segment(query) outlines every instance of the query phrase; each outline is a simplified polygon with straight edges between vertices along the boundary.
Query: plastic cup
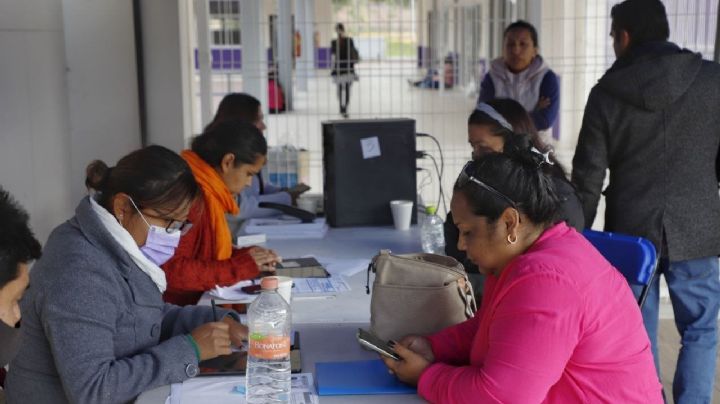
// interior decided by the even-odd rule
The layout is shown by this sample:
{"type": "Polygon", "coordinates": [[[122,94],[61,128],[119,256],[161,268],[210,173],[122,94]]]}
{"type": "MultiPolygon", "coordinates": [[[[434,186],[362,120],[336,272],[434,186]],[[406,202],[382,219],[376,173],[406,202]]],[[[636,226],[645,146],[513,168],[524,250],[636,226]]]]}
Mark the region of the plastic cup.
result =
{"type": "Polygon", "coordinates": [[[414,205],[413,201],[407,200],[394,200],[390,202],[390,206],[392,213],[394,225],[396,230],[404,231],[409,230],[412,216],[412,210],[414,205]]]}
{"type": "Polygon", "coordinates": [[[277,291],[285,300],[289,305],[291,301],[292,288],[293,284],[293,280],[291,277],[281,276],[275,276],[278,280],[278,287],[277,291]]]}

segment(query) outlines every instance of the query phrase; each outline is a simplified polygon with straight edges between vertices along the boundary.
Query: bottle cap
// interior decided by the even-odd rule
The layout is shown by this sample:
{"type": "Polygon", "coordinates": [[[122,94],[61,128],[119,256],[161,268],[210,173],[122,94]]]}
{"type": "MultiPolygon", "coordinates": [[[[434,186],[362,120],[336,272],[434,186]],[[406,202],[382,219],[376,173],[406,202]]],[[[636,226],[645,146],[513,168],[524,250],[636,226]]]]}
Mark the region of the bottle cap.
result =
{"type": "Polygon", "coordinates": [[[431,205],[428,205],[426,208],[426,212],[428,215],[432,215],[436,213],[437,210],[435,206],[431,205]]]}
{"type": "Polygon", "coordinates": [[[261,288],[264,290],[268,290],[277,289],[278,287],[278,278],[275,276],[266,276],[261,279],[261,288]]]}

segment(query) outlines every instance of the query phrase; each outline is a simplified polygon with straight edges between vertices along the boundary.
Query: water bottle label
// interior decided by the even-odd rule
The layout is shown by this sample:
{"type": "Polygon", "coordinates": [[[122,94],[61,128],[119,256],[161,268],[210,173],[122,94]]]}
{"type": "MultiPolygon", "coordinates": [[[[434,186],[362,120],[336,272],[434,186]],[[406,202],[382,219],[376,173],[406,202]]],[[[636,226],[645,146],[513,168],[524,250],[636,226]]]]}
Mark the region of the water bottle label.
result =
{"type": "Polygon", "coordinates": [[[272,360],[286,358],[290,352],[290,336],[265,335],[258,333],[252,333],[249,337],[249,344],[248,351],[251,356],[262,359],[272,360]]]}

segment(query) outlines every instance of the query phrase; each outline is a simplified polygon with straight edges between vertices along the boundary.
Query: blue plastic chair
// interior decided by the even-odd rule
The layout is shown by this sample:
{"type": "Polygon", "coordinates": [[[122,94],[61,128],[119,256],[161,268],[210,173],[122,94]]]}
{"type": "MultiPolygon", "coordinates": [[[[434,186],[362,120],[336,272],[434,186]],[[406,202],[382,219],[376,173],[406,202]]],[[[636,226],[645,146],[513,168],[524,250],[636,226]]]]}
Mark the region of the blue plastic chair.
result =
{"type": "Polygon", "coordinates": [[[638,285],[643,287],[637,303],[642,307],[654,278],[657,265],[657,255],[655,247],[649,240],[639,237],[615,233],[597,231],[586,229],[582,233],[598,251],[617,269],[622,273],[630,285],[638,285]]]}

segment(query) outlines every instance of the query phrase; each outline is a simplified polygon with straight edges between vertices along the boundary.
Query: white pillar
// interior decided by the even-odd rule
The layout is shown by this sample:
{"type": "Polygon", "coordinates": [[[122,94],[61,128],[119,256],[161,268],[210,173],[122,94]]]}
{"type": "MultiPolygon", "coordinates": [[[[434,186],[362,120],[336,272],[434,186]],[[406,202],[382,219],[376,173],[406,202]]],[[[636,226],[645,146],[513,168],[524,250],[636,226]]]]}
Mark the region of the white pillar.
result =
{"type": "Polygon", "coordinates": [[[278,13],[277,26],[277,32],[278,44],[277,55],[273,55],[278,68],[278,80],[281,85],[284,92],[287,110],[293,110],[293,53],[292,6],[292,0],[277,0],[277,9],[278,13]]]}
{"type": "Polygon", "coordinates": [[[209,35],[208,25],[209,19],[209,6],[207,0],[195,0],[194,5],[196,20],[198,57],[198,67],[200,82],[200,98],[201,128],[210,122],[214,114],[211,95],[212,91],[212,82],[211,59],[209,35]]]}
{"type": "Polygon", "coordinates": [[[315,0],[303,0],[305,23],[299,26],[301,34],[302,45],[301,47],[302,61],[305,75],[308,79],[314,77],[315,55],[315,46],[314,42],[316,26],[315,21],[315,0]]]}
{"type": "Polygon", "coordinates": [[[305,28],[308,23],[305,4],[307,0],[294,0],[295,10],[296,10],[295,21],[295,29],[300,35],[301,54],[296,61],[296,75],[298,90],[303,91],[307,91],[308,87],[308,64],[305,44],[308,39],[305,28]]]}
{"type": "Polygon", "coordinates": [[[267,96],[268,92],[267,85],[267,47],[262,30],[266,26],[262,23],[266,17],[263,11],[263,2],[256,0],[242,0],[240,5],[242,64],[243,92],[247,93],[255,97],[260,101],[265,113],[267,113],[267,96]]]}

